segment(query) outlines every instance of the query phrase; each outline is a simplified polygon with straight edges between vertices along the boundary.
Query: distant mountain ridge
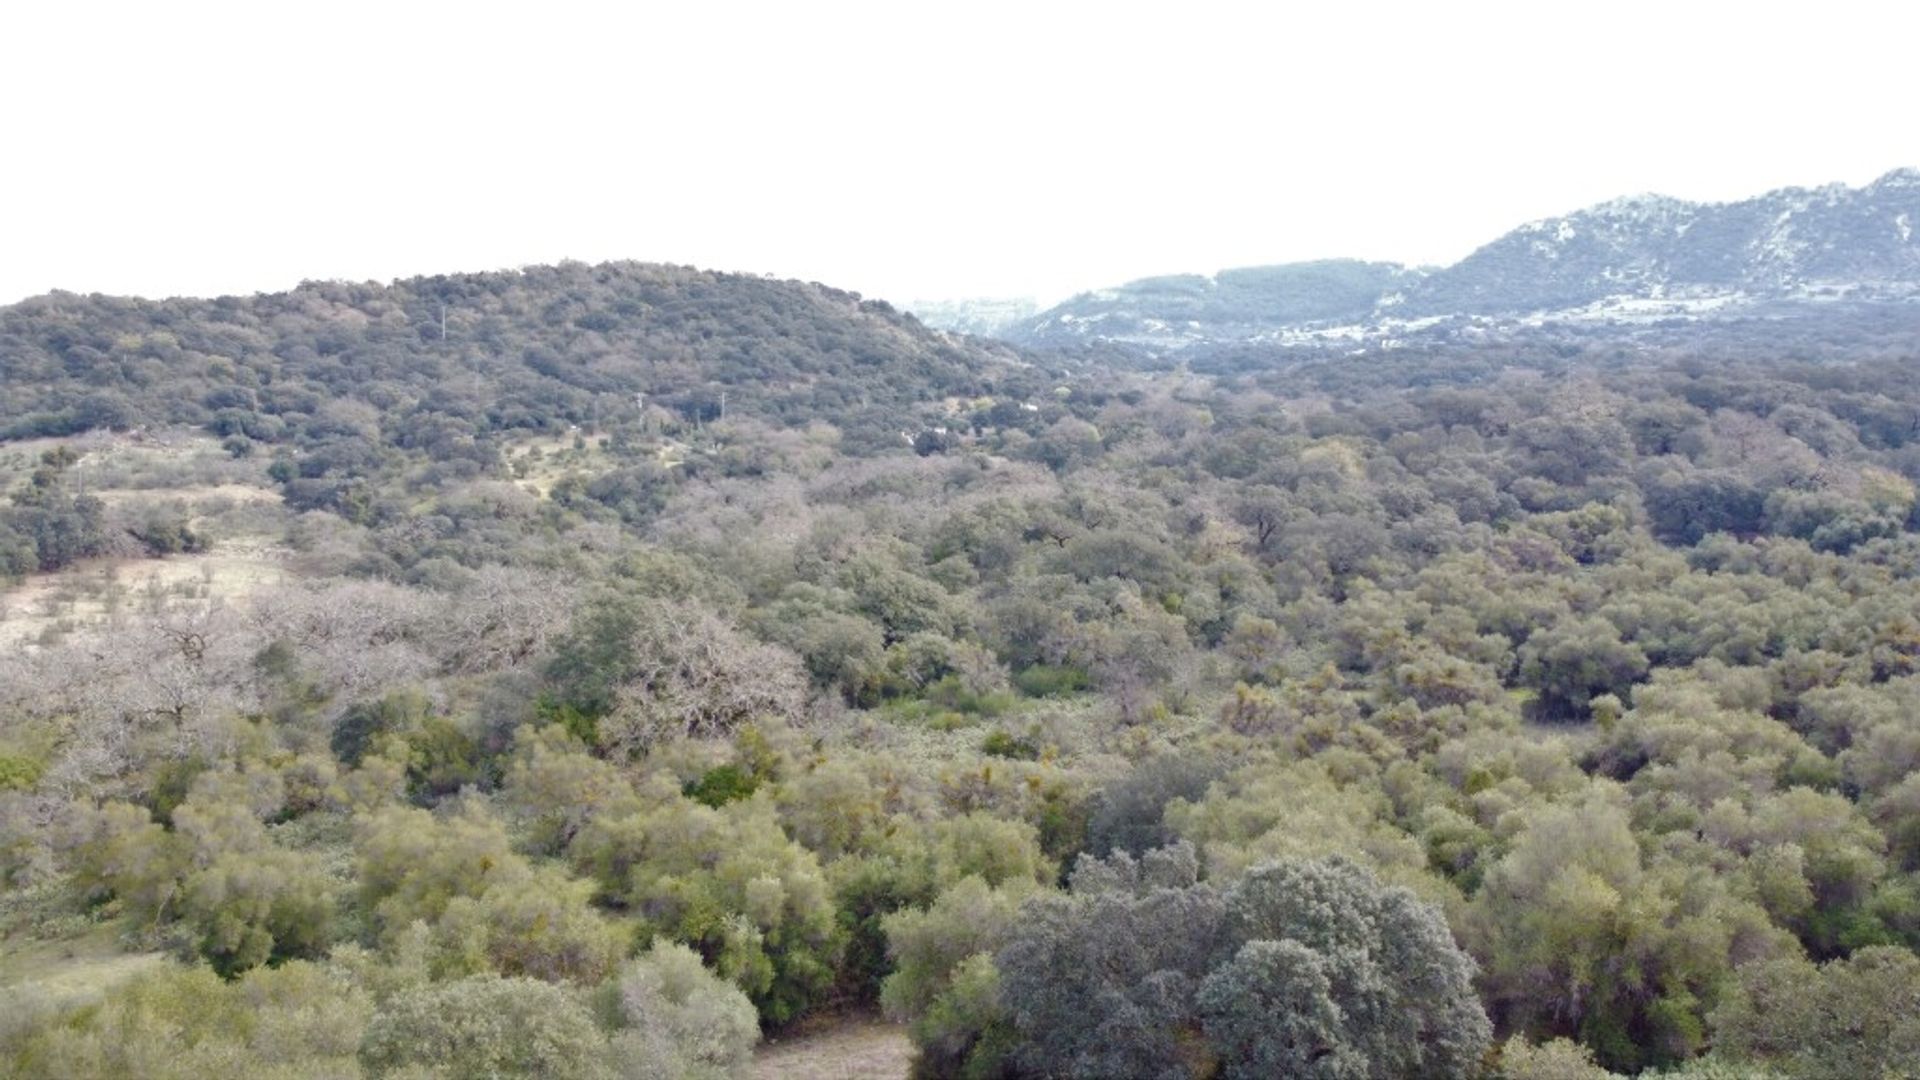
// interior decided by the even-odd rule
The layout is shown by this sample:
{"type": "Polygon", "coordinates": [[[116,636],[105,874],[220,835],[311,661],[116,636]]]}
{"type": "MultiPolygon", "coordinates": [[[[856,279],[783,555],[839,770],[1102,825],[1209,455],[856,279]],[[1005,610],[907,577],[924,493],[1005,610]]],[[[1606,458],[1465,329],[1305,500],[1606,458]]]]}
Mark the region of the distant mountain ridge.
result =
{"type": "Polygon", "coordinates": [[[1395,264],[1344,260],[1321,261],[1227,270],[1211,276],[1181,275],[1148,278],[1115,288],[1082,294],[1010,327],[1004,336],[1028,346],[1064,345],[1095,338],[1147,345],[1175,345],[1228,337],[1252,337],[1305,323],[1365,319],[1388,294],[1418,282],[1424,272],[1395,264]]]}
{"type": "Polygon", "coordinates": [[[1757,299],[1793,299],[1827,291],[1892,286],[1902,294],[1920,287],[1920,244],[1913,231],[1920,218],[1920,171],[1901,168],[1864,187],[1786,188],[1736,203],[1702,204],[1653,195],[1617,199],[1568,215],[1524,225],[1423,281],[1408,297],[1404,309],[1421,314],[1521,312],[1588,304],[1612,296],[1658,297],[1678,292],[1743,293],[1757,299]]]}
{"type": "Polygon", "coordinates": [[[1016,323],[1033,315],[1041,308],[1038,302],[1026,297],[983,298],[952,300],[918,300],[905,303],[901,307],[929,327],[981,336],[997,336],[1016,323]]]}
{"type": "Polygon", "coordinates": [[[1760,305],[1920,299],[1920,170],[1903,167],[1863,187],[1786,188],[1734,203],[1698,203],[1657,195],[1632,196],[1520,226],[1446,268],[1424,270],[1387,263],[1329,260],[1230,270],[1210,277],[1187,275],[1149,278],[1081,295],[1007,328],[999,335],[1024,346],[1052,346],[1102,339],[1173,350],[1195,344],[1264,340],[1316,333],[1404,329],[1408,323],[1452,317],[1545,317],[1570,321],[1688,317],[1749,311],[1760,305]]]}

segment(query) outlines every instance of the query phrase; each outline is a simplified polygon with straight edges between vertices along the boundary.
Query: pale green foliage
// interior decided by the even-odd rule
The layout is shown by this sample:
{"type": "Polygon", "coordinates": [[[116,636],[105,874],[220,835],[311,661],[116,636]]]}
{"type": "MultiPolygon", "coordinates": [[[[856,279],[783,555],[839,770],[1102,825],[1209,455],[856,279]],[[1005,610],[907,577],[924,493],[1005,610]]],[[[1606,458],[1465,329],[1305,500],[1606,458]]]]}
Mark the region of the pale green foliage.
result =
{"type": "Polygon", "coordinates": [[[1528,1041],[1522,1037],[1515,1037],[1502,1044],[1500,1055],[1500,1077],[1504,1080],[1613,1080],[1617,1075],[1595,1064],[1591,1049],[1565,1039],[1556,1039],[1537,1044],[1528,1041]]]}
{"type": "Polygon", "coordinates": [[[886,916],[882,921],[895,970],[882,984],[881,1002],[889,1015],[905,1020],[922,1016],[947,988],[952,972],[970,956],[995,952],[1013,931],[1022,900],[1033,892],[1032,887],[994,889],[979,877],[967,876],[943,892],[927,910],[907,909],[886,916]]]}
{"type": "Polygon", "coordinates": [[[174,809],[172,831],[152,821],[144,808],[118,803],[77,810],[77,836],[71,859],[78,883],[117,895],[132,918],[150,924],[177,917],[193,929],[199,952],[224,973],[240,972],[276,958],[321,956],[330,940],[335,885],[313,855],[278,848],[261,819],[281,808],[284,791],[277,773],[250,770],[208,772],[196,780],[187,799],[174,809]]]}
{"type": "MultiPolygon", "coordinates": [[[[1018,356],[930,335],[881,304],[818,288],[662,268],[572,266],[372,285],[314,282],[284,297],[142,305],[62,294],[5,310],[0,577],[67,560],[129,530],[158,552],[204,537],[275,536],[297,553],[254,581],[228,581],[250,543],[132,594],[108,572],[68,574],[8,627],[45,632],[0,656],[0,962],[5,1032],[32,1033],[39,1076],[327,1074],[358,1069],[296,1009],[233,1002],[320,954],[351,992],[311,998],[316,1018],[406,999],[473,975],[532,976],[594,994],[623,1072],[650,1077],[739,1066],[743,988],[770,1022],[879,998],[910,1021],[925,1075],[1453,1074],[1480,1025],[1436,1020],[1457,997],[1457,952],[1404,886],[1442,910],[1483,964],[1483,1006],[1515,1041],[1485,1064],[1517,1074],[1908,1074],[1903,948],[1920,945],[1920,393],[1897,322],[1834,314],[1845,342],[1715,321],[1634,330],[1645,351],[1584,331],[1529,326],[1492,351],[1445,333],[1350,364],[1338,343],[1194,350],[1178,375],[1135,372],[1103,346],[1068,357],[1018,356]],[[1236,922],[1266,864],[1337,857],[1368,867],[1380,883],[1305,876],[1277,892],[1326,899],[1236,922]],[[161,949],[204,958],[180,1005],[111,988],[161,949]],[[626,1019],[615,978],[631,943],[670,940],[628,974],[651,1004],[626,1019]],[[20,437],[110,427],[42,455],[20,437]],[[1053,894],[1059,861],[1128,852],[1077,868],[1071,897],[1053,894]],[[304,1063],[261,1042],[282,1035],[311,1049],[304,1063]],[[278,498],[226,497],[271,478],[278,498]]],[[[1166,283],[1202,320],[1288,277],[1246,272],[1166,283]]],[[[400,1076],[458,1072],[455,1060],[416,1060],[400,1076]]]]}
{"type": "Polygon", "coordinates": [[[783,781],[776,796],[783,823],[796,840],[824,858],[831,859],[866,847],[883,834],[887,820],[884,790],[857,761],[834,758],[783,781]]]}
{"type": "Polygon", "coordinates": [[[816,856],[784,835],[769,798],[759,795],[715,809],[681,797],[624,817],[594,819],[575,839],[570,850],[575,863],[593,876],[604,894],[628,906],[654,934],[696,946],[716,957],[719,970],[749,994],[765,1019],[781,1023],[802,1011],[829,984],[840,943],[831,894],[816,856]]]}
{"type": "Polygon", "coordinates": [[[585,1003],[568,990],[539,980],[482,975],[401,992],[382,1004],[367,1026],[359,1058],[375,1078],[394,1072],[462,1080],[537,1076],[561,1080],[600,1080],[614,1076],[612,1056],[606,1039],[585,1003]]]}
{"type": "Polygon", "coordinates": [[[947,972],[972,952],[997,948],[1014,919],[1019,899],[1053,878],[1053,865],[1041,852],[1034,827],[978,812],[928,825],[899,829],[878,845],[878,855],[857,862],[843,861],[835,869],[851,935],[845,969],[871,992],[880,989],[882,1003],[893,1015],[916,1018],[925,1012],[942,989],[947,972]]]}
{"type": "Polygon", "coordinates": [[[355,1056],[373,1006],[367,995],[351,983],[314,964],[294,961],[273,969],[259,968],[227,983],[206,968],[171,968],[139,976],[108,991],[99,1003],[48,1019],[9,1040],[2,1059],[11,1074],[26,1077],[138,1077],[142,1080],[206,1080],[227,1076],[287,1080],[359,1077],[360,1070],[355,1056]]]}
{"type": "Polygon", "coordinates": [[[310,752],[298,756],[281,768],[280,774],[284,787],[284,804],[287,812],[295,816],[327,809],[337,809],[346,802],[337,762],[329,754],[310,752]]]}
{"type": "Polygon", "coordinates": [[[1258,863],[1275,859],[1324,857],[1336,854],[1363,855],[1378,868],[1406,873],[1424,868],[1426,859],[1418,844],[1390,823],[1391,807],[1379,792],[1360,784],[1342,783],[1321,763],[1302,763],[1297,765],[1252,767],[1213,784],[1198,803],[1177,798],[1166,806],[1166,821],[1177,834],[1200,849],[1210,870],[1218,876],[1233,876],[1258,863]]]}
{"type": "Polygon", "coordinates": [[[602,980],[624,950],[624,935],[589,904],[594,887],[550,866],[534,867],[511,850],[503,825],[472,804],[440,818],[415,808],[391,807],[362,823],[358,858],[363,903],[369,907],[387,943],[394,944],[416,921],[430,926],[434,968],[442,974],[472,974],[485,970],[586,983],[602,980]]]}
{"type": "Polygon", "coordinates": [[[178,891],[178,880],[186,861],[185,845],[151,817],[145,807],[111,801],[97,808],[77,807],[69,863],[76,882],[80,887],[116,895],[135,918],[150,920],[159,918],[178,891]]]}
{"type": "Polygon", "coordinates": [[[936,821],[925,829],[934,864],[936,880],[944,883],[977,876],[992,886],[1021,882],[1045,883],[1054,880],[1055,868],[1040,850],[1037,830],[1027,822],[1011,821],[981,812],[936,821]]]}
{"type": "Polygon", "coordinates": [[[1819,1080],[1912,1075],[1920,1070],[1920,958],[1903,948],[1875,947],[1818,967],[1800,958],[1786,958],[1750,965],[1740,971],[1736,988],[1712,1017],[1717,1054],[1736,1061],[1777,1068],[1788,1076],[1819,1080]]]}
{"type": "Polygon", "coordinates": [[[255,967],[275,957],[322,956],[330,939],[334,902],[334,883],[315,858],[307,853],[271,849],[218,855],[209,866],[188,876],[180,906],[182,918],[197,928],[200,952],[218,969],[227,973],[255,967]]]}
{"type": "Polygon", "coordinates": [[[436,952],[432,937],[432,929],[425,922],[416,922],[398,934],[384,949],[372,949],[350,942],[336,945],[329,956],[328,966],[368,991],[376,1001],[383,1001],[402,991],[420,988],[433,981],[436,952]]]}
{"type": "Polygon", "coordinates": [[[341,800],[348,809],[361,812],[368,812],[397,802],[404,796],[407,776],[405,764],[382,755],[370,755],[363,759],[358,767],[341,777],[339,784],[341,800]]]}
{"type": "Polygon", "coordinates": [[[479,897],[496,881],[521,876],[527,871],[525,860],[513,852],[502,823],[469,804],[453,814],[440,816],[412,807],[387,807],[361,821],[357,871],[363,900],[385,933],[391,934],[417,920],[436,921],[455,897],[479,897]]]}
{"type": "Polygon", "coordinates": [[[538,728],[522,728],[516,737],[516,751],[506,777],[503,801],[527,821],[533,850],[548,854],[560,853],[589,819],[598,816],[618,817],[639,807],[632,785],[610,764],[591,755],[558,724],[538,728]]]}
{"type": "Polygon", "coordinates": [[[433,929],[437,966],[444,971],[473,975],[490,969],[506,975],[526,975],[546,980],[592,984],[605,977],[625,950],[626,934],[590,905],[593,886],[587,881],[570,878],[557,867],[543,866],[492,883],[479,898],[460,896],[450,901],[433,929]]]}
{"type": "Polygon", "coordinates": [[[621,1075],[638,1080],[668,1076],[685,1080],[717,1080],[744,1075],[750,1066],[752,1050],[760,1035],[754,1006],[739,989],[714,975],[689,947],[658,939],[648,951],[627,964],[615,982],[616,1006],[623,1029],[613,1041],[621,1075]]]}
{"type": "Polygon", "coordinates": [[[1703,1012],[1739,957],[1764,956],[1794,949],[1755,903],[1734,896],[1681,861],[1645,865],[1617,791],[1597,787],[1584,801],[1536,809],[1507,855],[1491,869],[1471,908],[1469,924],[1486,967],[1485,987],[1496,1014],[1523,1030],[1579,1033],[1608,1066],[1636,1066],[1684,1059],[1706,1042],[1703,1012]],[[1648,1033],[1630,1039],[1626,1032],[1636,1024],[1648,1033]]]}
{"type": "Polygon", "coordinates": [[[1756,899],[1777,922],[1784,922],[1801,918],[1811,912],[1815,903],[1814,893],[1806,877],[1805,852],[1797,843],[1786,843],[1766,846],[1756,851],[1748,860],[1746,869],[1756,899]]]}
{"type": "Polygon", "coordinates": [[[926,1012],[914,1020],[911,1033],[920,1052],[914,1075],[944,1075],[950,1073],[972,1080],[1003,1076],[1013,1043],[1001,1002],[998,971],[990,954],[976,953],[961,961],[950,973],[947,989],[932,1001],[926,1012]]]}

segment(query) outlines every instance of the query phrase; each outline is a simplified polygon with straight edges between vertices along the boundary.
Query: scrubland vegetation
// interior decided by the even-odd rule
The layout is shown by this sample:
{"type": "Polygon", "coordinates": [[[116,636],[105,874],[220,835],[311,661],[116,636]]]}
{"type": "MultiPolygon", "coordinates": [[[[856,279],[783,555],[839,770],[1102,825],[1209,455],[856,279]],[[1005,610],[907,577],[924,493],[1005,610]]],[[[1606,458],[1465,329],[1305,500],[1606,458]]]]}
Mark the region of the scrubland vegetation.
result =
{"type": "Polygon", "coordinates": [[[1897,1077],[1920,1069],[1920,657],[1920,388],[1910,356],[1755,342],[1739,357],[1592,345],[1228,358],[1178,371],[1116,355],[1026,353],[928,332],[884,306],[820,288],[656,267],[568,267],[372,286],[316,285],[256,300],[134,302],[56,295],[0,311],[0,423],[10,436],[0,567],[19,588],[251,552],[274,569],[70,617],[8,606],[0,637],[0,1071],[19,1076],[742,1076],[761,1037],[875,1009],[909,1027],[920,1076],[1433,1077],[1897,1077]],[[98,481],[114,445],[188,427],[220,443],[189,466],[98,481]]]}

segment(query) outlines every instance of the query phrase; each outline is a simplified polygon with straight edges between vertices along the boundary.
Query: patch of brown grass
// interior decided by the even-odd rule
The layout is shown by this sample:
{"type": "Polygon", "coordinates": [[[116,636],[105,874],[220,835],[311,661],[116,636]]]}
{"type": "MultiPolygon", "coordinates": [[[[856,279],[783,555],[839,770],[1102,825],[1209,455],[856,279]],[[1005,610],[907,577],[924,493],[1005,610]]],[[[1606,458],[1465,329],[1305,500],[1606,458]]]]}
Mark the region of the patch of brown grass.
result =
{"type": "Polygon", "coordinates": [[[210,552],[143,559],[92,559],[53,573],[35,574],[0,594],[0,647],[13,647],[36,641],[46,634],[79,631],[104,625],[125,613],[203,610],[215,603],[242,600],[259,589],[288,579],[285,548],[258,537],[222,541],[210,552]]]}
{"type": "Polygon", "coordinates": [[[902,1080],[908,1075],[914,1052],[904,1027],[872,1017],[841,1017],[779,1039],[764,1042],[756,1052],[752,1074],[755,1080],[783,1080],[790,1077],[805,1080],[902,1080]]]}

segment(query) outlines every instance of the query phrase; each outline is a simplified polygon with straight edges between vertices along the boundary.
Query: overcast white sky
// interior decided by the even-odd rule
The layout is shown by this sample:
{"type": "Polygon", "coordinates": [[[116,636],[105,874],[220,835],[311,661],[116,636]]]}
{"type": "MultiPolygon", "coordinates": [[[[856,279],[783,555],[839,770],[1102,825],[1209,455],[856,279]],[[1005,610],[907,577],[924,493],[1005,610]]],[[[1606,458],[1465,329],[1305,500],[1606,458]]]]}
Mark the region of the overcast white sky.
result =
{"type": "Polygon", "coordinates": [[[1638,191],[1727,200],[1781,186],[1864,181],[1920,159],[1912,51],[1920,5],[1893,3],[1274,3],[730,3],[520,4],[87,2],[15,0],[0,41],[0,303],[57,288],[155,296],[281,290],[307,278],[377,279],[575,259],[635,258],[814,279],[897,300],[972,295],[1057,295],[1146,275],[1340,255],[1447,263],[1518,223],[1638,191]]]}

